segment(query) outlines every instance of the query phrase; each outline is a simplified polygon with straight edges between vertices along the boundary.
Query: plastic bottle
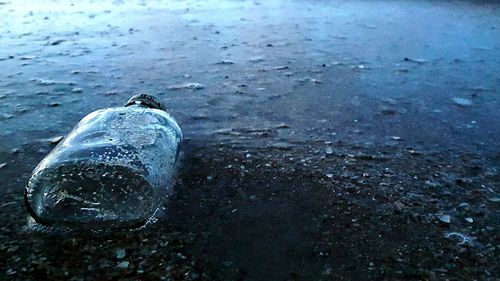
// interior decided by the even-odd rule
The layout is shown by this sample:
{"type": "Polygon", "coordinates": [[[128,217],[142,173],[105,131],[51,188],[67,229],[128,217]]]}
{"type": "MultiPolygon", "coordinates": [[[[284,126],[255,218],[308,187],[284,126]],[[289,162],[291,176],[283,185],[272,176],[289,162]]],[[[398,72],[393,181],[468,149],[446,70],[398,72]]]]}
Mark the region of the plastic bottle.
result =
{"type": "Polygon", "coordinates": [[[95,228],[140,227],[152,219],[170,194],[173,187],[175,170],[182,138],[182,132],[175,120],[166,111],[162,104],[152,96],[142,94],[131,97],[124,107],[109,108],[95,111],[84,117],[72,131],[36,167],[27,185],[25,192],[25,201],[28,211],[35,221],[43,225],[79,226],[95,228]]]}

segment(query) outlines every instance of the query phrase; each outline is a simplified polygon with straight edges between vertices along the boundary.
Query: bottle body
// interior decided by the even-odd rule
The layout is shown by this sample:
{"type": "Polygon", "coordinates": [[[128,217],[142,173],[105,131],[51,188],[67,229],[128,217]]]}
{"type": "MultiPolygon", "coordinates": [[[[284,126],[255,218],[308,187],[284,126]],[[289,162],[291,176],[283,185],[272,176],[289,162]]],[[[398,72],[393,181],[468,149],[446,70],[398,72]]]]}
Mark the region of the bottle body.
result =
{"type": "Polygon", "coordinates": [[[35,169],[26,189],[26,203],[32,216],[36,221],[46,225],[55,224],[67,225],[112,226],[138,226],[152,218],[171,192],[173,187],[174,175],[182,137],[182,132],[173,118],[162,110],[133,105],[133,106],[105,109],[96,111],[86,116],[79,123],[52,152],[43,159],[35,169]]]}

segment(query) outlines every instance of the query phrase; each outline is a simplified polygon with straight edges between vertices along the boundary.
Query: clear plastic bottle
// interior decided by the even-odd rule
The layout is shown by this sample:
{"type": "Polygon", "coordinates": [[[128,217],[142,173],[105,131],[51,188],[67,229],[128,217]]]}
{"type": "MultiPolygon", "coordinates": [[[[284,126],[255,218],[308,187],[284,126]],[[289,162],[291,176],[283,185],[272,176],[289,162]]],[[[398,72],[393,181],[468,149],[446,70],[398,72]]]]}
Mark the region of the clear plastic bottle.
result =
{"type": "Polygon", "coordinates": [[[84,117],[72,131],[36,167],[27,185],[25,192],[25,201],[28,211],[35,221],[43,225],[80,226],[93,228],[128,227],[132,228],[142,226],[154,217],[171,192],[183,133],[175,120],[166,111],[162,104],[152,96],[141,94],[131,98],[124,107],[110,108],[95,111],[84,117]]]}

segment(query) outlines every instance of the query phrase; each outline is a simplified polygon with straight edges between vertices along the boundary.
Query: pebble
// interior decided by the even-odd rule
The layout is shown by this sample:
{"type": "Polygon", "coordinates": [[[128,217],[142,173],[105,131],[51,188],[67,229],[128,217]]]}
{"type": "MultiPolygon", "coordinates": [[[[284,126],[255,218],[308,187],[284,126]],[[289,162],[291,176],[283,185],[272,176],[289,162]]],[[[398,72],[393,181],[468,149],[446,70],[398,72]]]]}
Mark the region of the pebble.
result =
{"type": "Polygon", "coordinates": [[[494,197],[487,199],[491,202],[497,203],[500,202],[500,197],[494,197]]]}
{"type": "Polygon", "coordinates": [[[259,56],[257,57],[253,57],[248,60],[248,61],[252,63],[256,63],[264,61],[264,58],[259,56]]]}
{"type": "Polygon", "coordinates": [[[466,244],[471,246],[474,245],[474,238],[464,234],[457,232],[449,232],[444,234],[446,238],[457,241],[460,245],[466,244]]]}
{"type": "Polygon", "coordinates": [[[231,65],[235,63],[232,61],[226,60],[222,60],[217,62],[214,64],[219,65],[231,65]]]}
{"type": "Polygon", "coordinates": [[[116,257],[117,259],[121,259],[125,257],[126,256],[126,252],[125,249],[117,249],[116,252],[116,257]]]}
{"type": "Polygon", "coordinates": [[[402,202],[398,200],[398,202],[397,200],[394,204],[395,210],[401,212],[405,207],[405,206],[402,202]]]}
{"type": "Polygon", "coordinates": [[[418,63],[418,64],[422,64],[427,62],[426,60],[422,59],[410,58],[406,57],[405,56],[404,61],[418,63]]]}
{"type": "Polygon", "coordinates": [[[284,150],[290,150],[293,146],[292,144],[284,142],[278,142],[268,145],[268,147],[273,148],[284,150]]]}
{"type": "Polygon", "coordinates": [[[383,115],[387,115],[387,116],[391,115],[395,115],[399,113],[397,110],[390,108],[386,106],[382,106],[381,108],[381,112],[383,115]]]}
{"type": "Polygon", "coordinates": [[[116,267],[117,268],[124,269],[128,268],[129,264],[129,262],[127,261],[123,261],[119,263],[116,267]]]}
{"type": "Polygon", "coordinates": [[[448,224],[452,223],[451,222],[451,217],[448,215],[441,215],[437,217],[439,218],[438,219],[442,222],[448,224]]]}
{"type": "Polygon", "coordinates": [[[411,201],[420,201],[424,199],[423,195],[410,192],[408,193],[407,194],[407,198],[411,201]]]}
{"type": "Polygon", "coordinates": [[[277,127],[274,128],[281,129],[286,129],[291,127],[287,124],[285,123],[281,123],[275,126],[277,127]]]}
{"type": "Polygon", "coordinates": [[[474,219],[473,221],[473,218],[467,217],[463,219],[466,219],[464,220],[470,223],[473,223],[474,219]]]}
{"type": "Polygon", "coordinates": [[[7,163],[0,163],[0,169],[1,169],[7,165],[7,163]]]}
{"type": "Polygon", "coordinates": [[[472,105],[472,101],[469,99],[457,97],[453,97],[452,99],[455,104],[463,107],[472,105]]]}
{"type": "Polygon", "coordinates": [[[205,86],[203,84],[194,82],[190,82],[190,83],[181,84],[177,85],[173,85],[167,88],[170,90],[176,90],[187,89],[200,90],[205,88],[205,86]]]}
{"type": "Polygon", "coordinates": [[[71,92],[74,93],[82,93],[83,91],[83,89],[81,88],[73,88],[71,92]]]}
{"type": "Polygon", "coordinates": [[[428,180],[425,181],[426,186],[431,187],[429,188],[434,188],[438,186],[438,183],[428,180]]]}
{"type": "Polygon", "coordinates": [[[417,151],[413,149],[409,149],[408,152],[409,153],[412,155],[420,155],[423,153],[418,151],[417,151]]]}
{"type": "Polygon", "coordinates": [[[53,41],[48,44],[53,46],[58,45],[66,41],[62,39],[58,39],[58,40],[53,41]]]}
{"type": "Polygon", "coordinates": [[[22,56],[18,58],[20,59],[18,60],[32,60],[38,57],[34,56],[22,56]]]}

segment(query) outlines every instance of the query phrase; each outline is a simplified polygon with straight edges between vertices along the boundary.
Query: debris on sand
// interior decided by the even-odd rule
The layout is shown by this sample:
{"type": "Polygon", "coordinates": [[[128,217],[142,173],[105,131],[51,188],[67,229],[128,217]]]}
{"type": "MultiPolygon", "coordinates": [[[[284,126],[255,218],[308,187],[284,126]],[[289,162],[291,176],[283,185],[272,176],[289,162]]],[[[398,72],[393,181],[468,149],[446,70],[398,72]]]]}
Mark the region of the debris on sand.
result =
{"type": "Polygon", "coordinates": [[[217,65],[232,65],[235,63],[232,61],[226,60],[222,60],[215,63],[217,65]]]}
{"type": "Polygon", "coordinates": [[[474,238],[470,236],[457,232],[447,232],[449,233],[445,233],[444,236],[449,239],[458,242],[459,245],[466,245],[473,246],[475,245],[474,238]]]}
{"type": "Polygon", "coordinates": [[[71,92],[74,93],[82,93],[83,91],[83,89],[81,88],[73,88],[71,92]]]}
{"type": "Polygon", "coordinates": [[[264,58],[260,56],[256,56],[258,57],[252,57],[248,59],[249,62],[254,63],[258,63],[264,61],[264,58]]]}
{"type": "Polygon", "coordinates": [[[125,257],[126,256],[126,252],[125,250],[120,248],[121,249],[117,249],[116,252],[116,257],[117,259],[121,259],[125,257]]]}
{"type": "Polygon", "coordinates": [[[419,64],[423,64],[429,61],[426,61],[428,60],[413,58],[406,57],[405,56],[404,61],[409,62],[417,63],[419,64]]]}
{"type": "Polygon", "coordinates": [[[281,150],[291,150],[293,148],[293,144],[286,142],[276,142],[268,145],[269,148],[273,148],[281,150]]]}
{"type": "Polygon", "coordinates": [[[173,85],[167,88],[170,90],[180,90],[185,89],[200,90],[205,88],[205,86],[203,84],[195,82],[191,82],[189,83],[174,85],[173,85]]]}
{"type": "Polygon", "coordinates": [[[276,124],[275,128],[280,129],[287,129],[291,127],[287,124],[285,123],[281,123],[277,125],[276,124]]]}
{"type": "Polygon", "coordinates": [[[391,108],[390,108],[386,106],[381,106],[380,109],[381,114],[387,116],[396,115],[400,113],[395,109],[391,108]]]}
{"type": "Polygon", "coordinates": [[[455,104],[459,106],[464,107],[472,105],[472,101],[469,99],[457,97],[453,97],[452,99],[455,104]]]}
{"type": "Polygon", "coordinates": [[[67,81],[61,81],[49,80],[33,78],[33,79],[30,80],[41,86],[47,86],[56,85],[56,84],[72,86],[76,85],[76,83],[75,82],[67,81]]]}
{"type": "Polygon", "coordinates": [[[119,263],[116,267],[117,268],[124,269],[128,268],[129,264],[129,262],[127,261],[123,261],[119,263]]]}
{"type": "Polygon", "coordinates": [[[287,66],[278,66],[273,69],[278,70],[285,70],[290,68],[287,66]]]}
{"type": "Polygon", "coordinates": [[[438,217],[439,221],[446,224],[450,224],[451,222],[451,217],[448,215],[439,215],[438,217]]]}
{"type": "Polygon", "coordinates": [[[48,45],[54,46],[59,45],[64,42],[66,41],[63,39],[59,39],[48,43],[48,45]]]}

